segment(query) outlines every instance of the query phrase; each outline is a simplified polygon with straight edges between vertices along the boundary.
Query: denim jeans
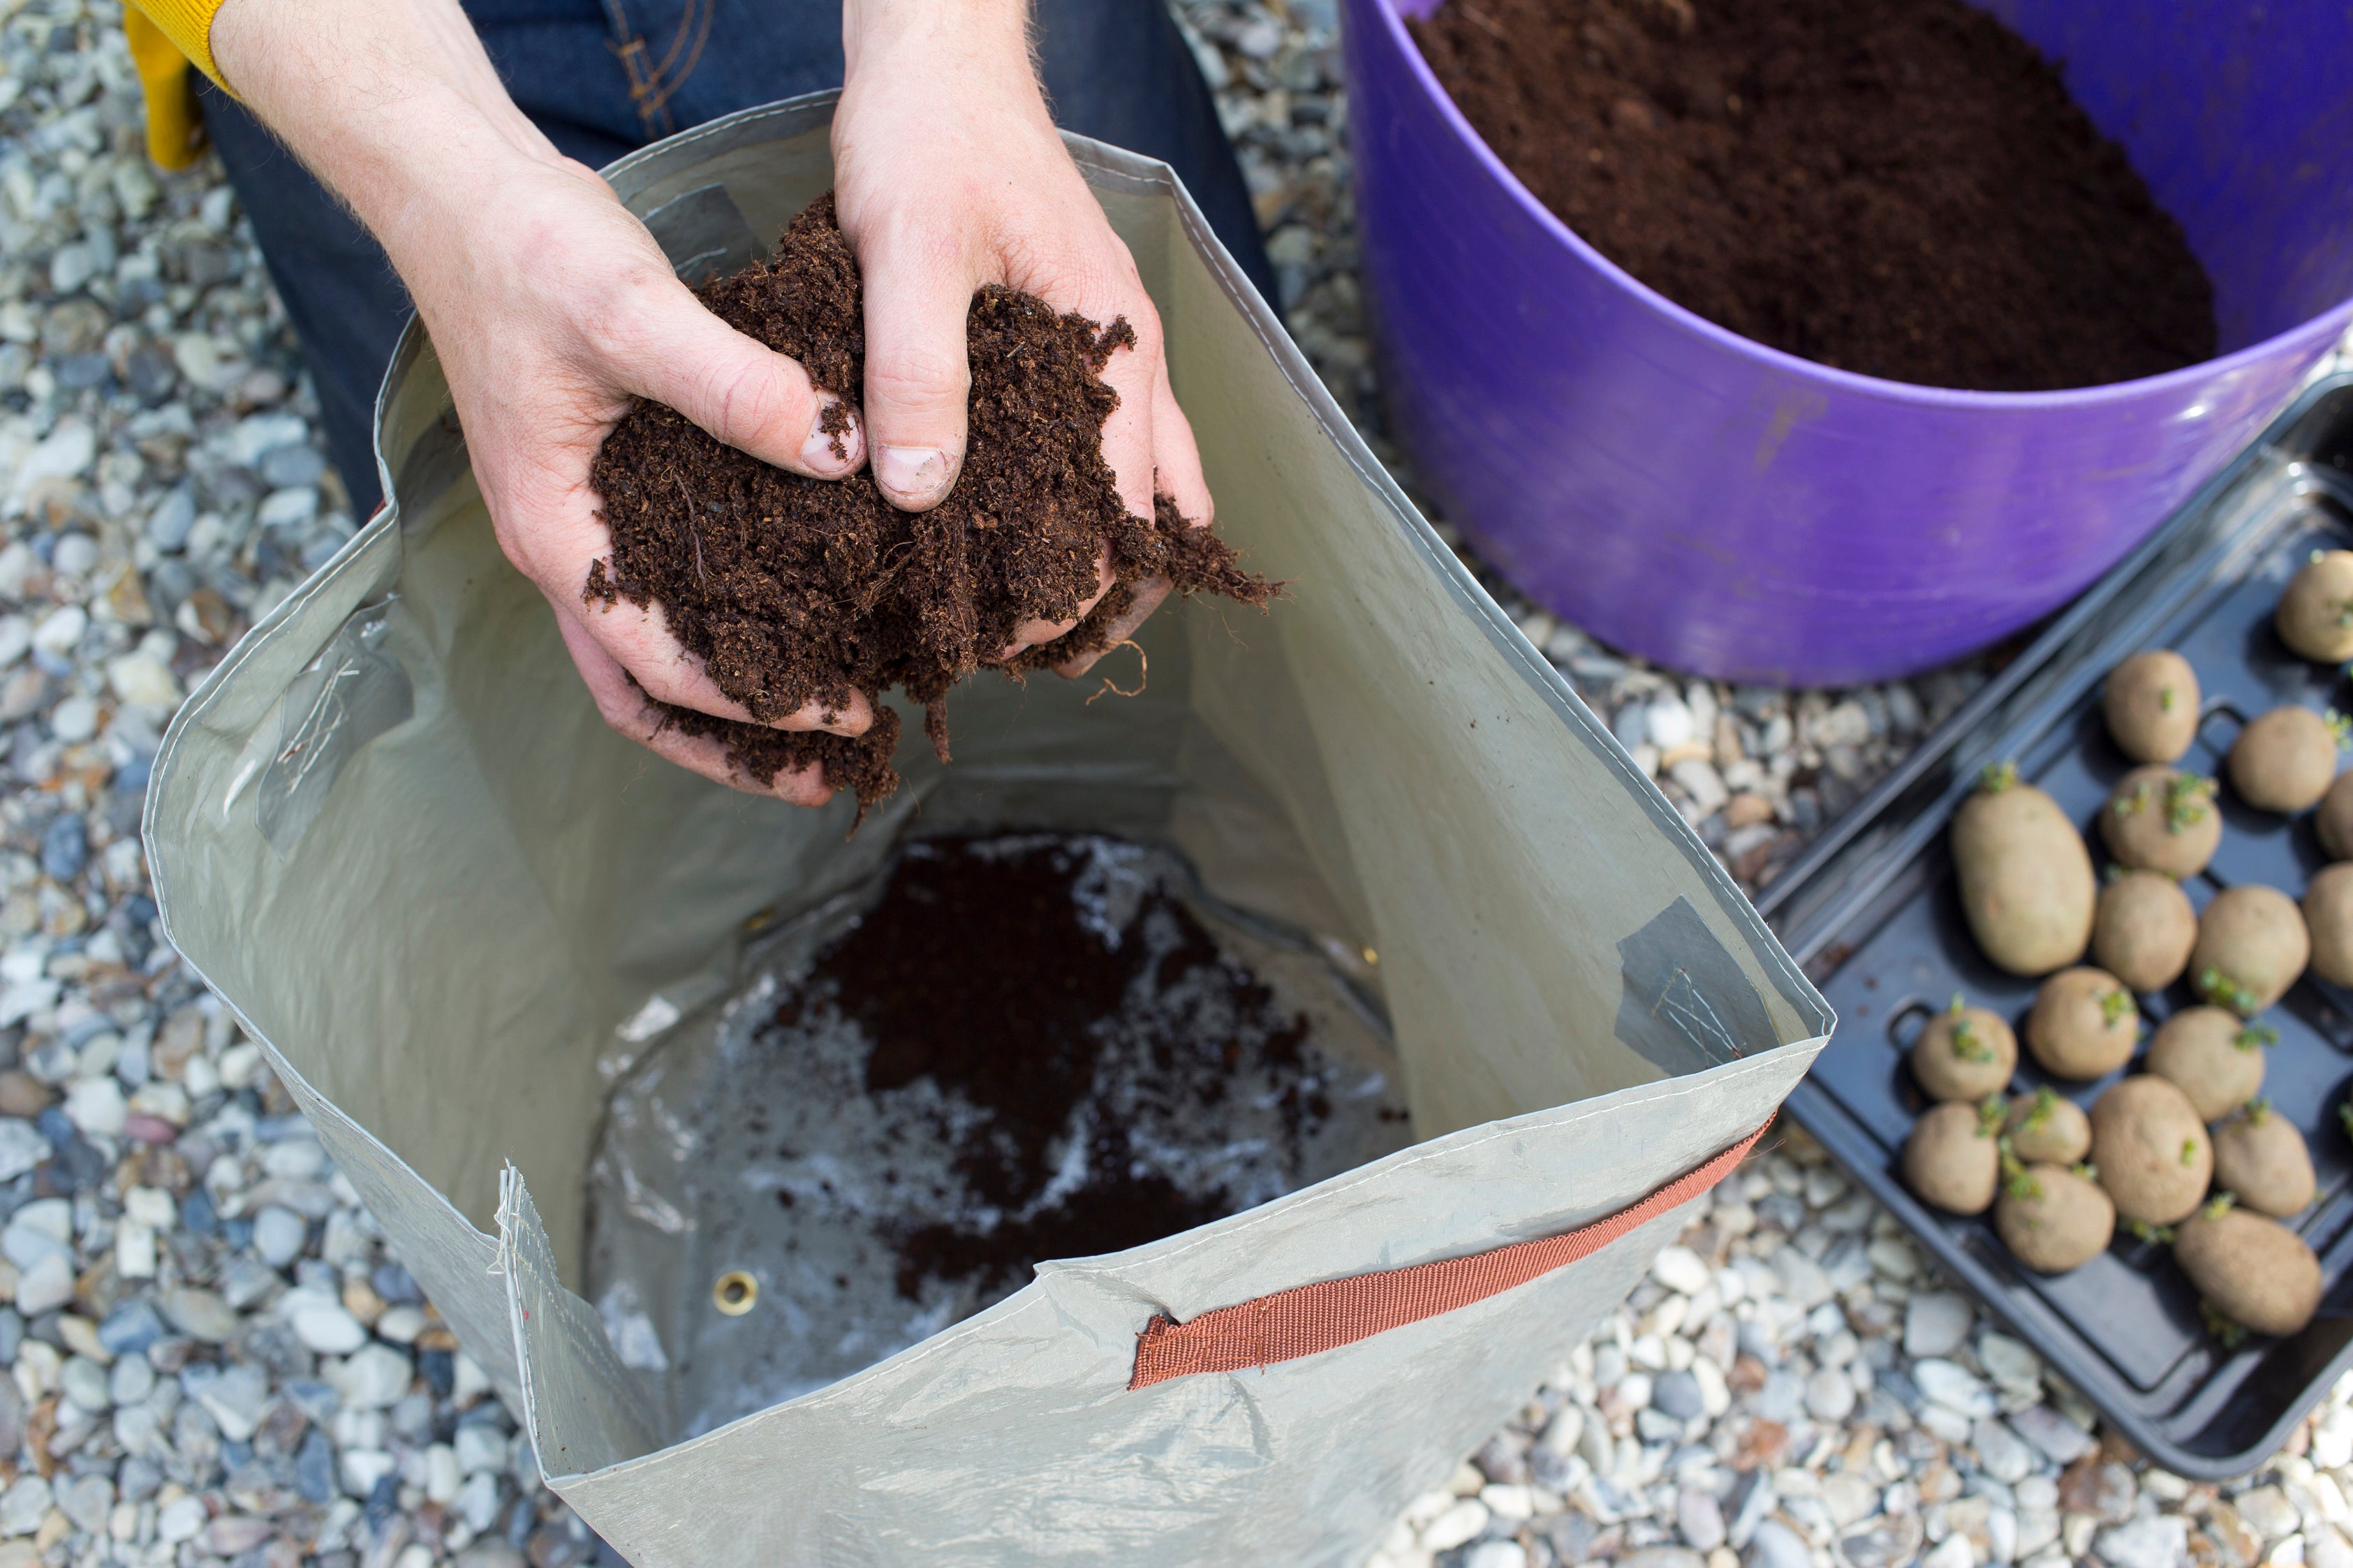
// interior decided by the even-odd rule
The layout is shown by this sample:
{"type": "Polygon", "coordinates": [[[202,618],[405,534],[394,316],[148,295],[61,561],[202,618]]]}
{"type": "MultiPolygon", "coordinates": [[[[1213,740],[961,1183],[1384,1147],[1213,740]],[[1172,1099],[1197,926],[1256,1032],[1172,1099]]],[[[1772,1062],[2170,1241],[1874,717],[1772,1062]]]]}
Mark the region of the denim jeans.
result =
{"type": "MultiPolygon", "coordinates": [[[[649,142],[724,113],[841,84],[843,69],[839,0],[467,0],[466,8],[512,98],[565,153],[596,168],[649,142]]],[[[412,310],[403,288],[377,244],[248,111],[206,82],[200,87],[206,128],[249,218],[316,382],[329,449],[363,520],[380,500],[371,437],[374,400],[385,367],[412,310]]],[[[1224,242],[1266,295],[1275,293],[1248,194],[1205,81],[1161,0],[1034,0],[1042,81],[1059,125],[1172,164],[1224,242]]]]}

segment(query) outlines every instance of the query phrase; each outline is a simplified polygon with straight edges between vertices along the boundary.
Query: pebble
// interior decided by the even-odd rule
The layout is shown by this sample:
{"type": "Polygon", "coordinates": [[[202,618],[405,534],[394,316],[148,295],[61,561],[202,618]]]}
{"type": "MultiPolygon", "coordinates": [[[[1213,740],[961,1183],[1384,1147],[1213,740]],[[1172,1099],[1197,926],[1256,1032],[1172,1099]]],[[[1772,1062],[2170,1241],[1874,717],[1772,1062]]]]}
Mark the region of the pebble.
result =
{"type": "Polygon", "coordinates": [[[1697,1378],[1692,1370],[1667,1373],[1656,1378],[1651,1384],[1650,1402],[1653,1408],[1677,1421],[1687,1421],[1706,1414],[1706,1403],[1697,1378]]]}
{"type": "Polygon", "coordinates": [[[1973,1322],[1974,1306],[1967,1298],[1949,1292],[1926,1292],[1913,1296],[1905,1309],[1904,1352],[1916,1359],[1946,1357],[1964,1344],[1973,1322]]]}
{"type": "Polygon", "coordinates": [[[2100,1560],[2111,1568],[2178,1568],[2189,1561],[2188,1522],[2179,1515],[2159,1515],[2139,1519],[2097,1533],[2093,1547],[2100,1560]]]}
{"type": "Polygon", "coordinates": [[[1745,1568],[1814,1568],[1812,1551],[1801,1536],[1778,1520],[1767,1519],[1757,1526],[1744,1561],[1745,1568]]]}
{"type": "Polygon", "coordinates": [[[1969,1417],[1990,1416],[1998,1407],[1992,1392],[1980,1379],[1955,1363],[1936,1358],[1916,1360],[1911,1370],[1912,1378],[1927,1398],[1961,1415],[1969,1417]]]}
{"type": "Polygon", "coordinates": [[[2071,1464],[2095,1447],[2095,1440],[2082,1428],[2046,1405],[2037,1405],[2011,1414],[2009,1425],[2018,1434],[2052,1460],[2063,1466],[2071,1464]]]}
{"type": "Polygon", "coordinates": [[[1687,1296],[1695,1296],[1714,1283],[1715,1272],[1696,1252],[1682,1245],[1672,1245],[1662,1249],[1651,1268],[1651,1275],[1670,1289],[1687,1296]]]}
{"type": "Polygon", "coordinates": [[[278,1205],[265,1205],[254,1214],[252,1243],[258,1256],[273,1268],[285,1268],[302,1254],[309,1238],[309,1223],[291,1210],[278,1205]]]}
{"type": "Polygon", "coordinates": [[[1684,1541],[1694,1549],[1704,1552],[1724,1544],[1726,1538],[1726,1529],[1719,1500],[1711,1492],[1698,1488],[1685,1487],[1677,1491],[1675,1512],[1676,1525],[1684,1541]]]}
{"type": "Polygon", "coordinates": [[[1485,1530],[1491,1514],[1484,1504],[1473,1499],[1464,1499],[1456,1502],[1424,1526],[1420,1532],[1420,1542],[1425,1549],[1433,1552],[1443,1552],[1475,1539],[1485,1530]]]}
{"type": "Polygon", "coordinates": [[[1837,1367],[1824,1366],[1814,1373],[1806,1384],[1805,1405],[1809,1412],[1820,1420],[1834,1426],[1844,1422],[1855,1406],[1858,1397],[1853,1380],[1837,1367]]]}
{"type": "Polygon", "coordinates": [[[222,1298],[212,1291],[192,1287],[181,1287],[161,1292],[157,1305],[178,1331],[204,1343],[225,1343],[237,1332],[239,1319],[222,1298]]]}

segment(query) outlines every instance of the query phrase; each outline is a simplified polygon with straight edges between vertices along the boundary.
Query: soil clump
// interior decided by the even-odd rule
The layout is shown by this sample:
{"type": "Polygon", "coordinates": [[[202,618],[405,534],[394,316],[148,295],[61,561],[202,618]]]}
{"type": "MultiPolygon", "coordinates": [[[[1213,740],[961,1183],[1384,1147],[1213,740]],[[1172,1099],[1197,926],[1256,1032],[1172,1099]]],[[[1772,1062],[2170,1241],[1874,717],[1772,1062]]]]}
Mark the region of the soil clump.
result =
{"type": "Polygon", "coordinates": [[[1837,368],[1930,386],[2015,392],[2087,386],[2154,374],[2212,357],[2218,344],[2211,284],[2175,221],[2158,207],[2118,146],[2103,138],[2066,92],[2059,69],[2000,23],[1958,0],[1451,0],[1409,26],[1433,70],[1486,142],[1556,216],[1635,278],[1709,321],[1773,347],[1837,368]]]}
{"type": "MultiPolygon", "coordinates": [[[[592,567],[586,599],[661,606],[671,634],[702,662],[720,690],[767,722],[812,703],[840,706],[855,689],[873,700],[877,723],[861,738],[783,731],[662,704],[666,720],[689,734],[722,739],[734,763],[764,785],[786,770],[822,762],[831,786],[855,790],[861,810],[897,785],[891,760],[901,726],[878,698],[894,686],[926,710],[926,731],[944,762],[949,753],[944,697],[956,681],[986,666],[1018,676],[1110,645],[1107,630],[1155,574],[1184,595],[1207,591],[1263,607],[1276,589],[1238,566],[1234,552],[1208,529],[1189,526],[1164,497],[1151,522],[1126,513],[1101,450],[1101,428],[1119,400],[1099,372],[1135,338],[1124,318],[1105,327],[994,284],[976,292],[967,321],[972,385],[966,457],[952,494],[930,512],[902,513],[886,500],[867,469],[835,482],[794,476],[719,442],[669,408],[641,400],[606,439],[590,472],[613,542],[609,559],[592,567]],[[1117,584],[1071,634],[999,665],[995,657],[1026,619],[1069,620],[1098,586],[1097,557],[1107,552],[1117,584]]],[[[697,289],[704,303],[729,324],[804,364],[817,386],[854,400],[863,384],[863,317],[860,275],[828,193],[790,223],[769,260],[697,289]]]]}
{"type": "Polygon", "coordinates": [[[1305,1019],[1280,1008],[1271,989],[1221,951],[1198,919],[1163,885],[1110,899],[1079,844],[1038,839],[928,840],[899,862],[881,902],[826,953],[777,1020],[790,1028],[835,1008],[872,1043],[863,1073],[866,1091],[917,1107],[946,1146],[961,1194],[938,1220],[897,1227],[899,1291],[913,1300],[926,1280],[965,1281],[992,1296],[1025,1282],[1035,1261],[1113,1251],[1174,1234],[1265,1199],[1300,1177],[1305,1142],[1332,1112],[1305,1019]],[[1223,1102],[1239,1085],[1272,1121],[1256,1180],[1273,1190],[1240,1193],[1171,1151],[1213,1148],[1236,1133],[1223,1102]],[[893,1097],[928,1079],[924,1097],[893,1097]]]}

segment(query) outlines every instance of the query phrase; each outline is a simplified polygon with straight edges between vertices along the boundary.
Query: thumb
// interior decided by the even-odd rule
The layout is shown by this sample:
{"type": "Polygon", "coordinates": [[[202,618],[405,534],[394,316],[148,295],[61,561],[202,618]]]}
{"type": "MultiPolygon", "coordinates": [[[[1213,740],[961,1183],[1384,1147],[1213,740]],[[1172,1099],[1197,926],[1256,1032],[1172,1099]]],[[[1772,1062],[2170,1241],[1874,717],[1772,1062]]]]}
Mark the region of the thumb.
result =
{"type": "Polygon", "coordinates": [[[866,354],[863,411],[873,455],[872,475],[887,499],[903,510],[925,510],[943,501],[957,479],[965,447],[970,376],[966,348],[967,318],[975,282],[959,257],[911,241],[886,242],[861,249],[866,354]]]}
{"type": "Polygon", "coordinates": [[[719,440],[775,466],[819,479],[838,479],[857,469],[864,457],[863,436],[853,410],[834,394],[816,389],[803,365],[733,329],[706,309],[682,283],[658,291],[649,310],[637,323],[616,372],[626,389],[672,409],[719,440]]]}

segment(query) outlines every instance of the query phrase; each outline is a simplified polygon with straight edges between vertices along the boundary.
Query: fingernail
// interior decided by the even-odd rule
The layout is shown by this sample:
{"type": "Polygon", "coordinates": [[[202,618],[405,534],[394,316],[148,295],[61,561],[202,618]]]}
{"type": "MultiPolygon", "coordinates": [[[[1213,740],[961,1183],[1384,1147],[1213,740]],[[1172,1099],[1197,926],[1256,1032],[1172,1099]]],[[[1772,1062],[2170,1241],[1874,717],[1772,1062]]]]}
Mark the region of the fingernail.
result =
{"type": "Polygon", "coordinates": [[[836,397],[824,401],[805,441],[801,455],[804,466],[812,471],[829,476],[846,474],[853,469],[859,456],[860,433],[854,412],[836,397]]]}
{"type": "Polygon", "coordinates": [[[929,506],[943,498],[954,481],[955,469],[948,454],[938,448],[885,446],[877,449],[875,477],[881,489],[894,500],[909,506],[929,506]]]}

